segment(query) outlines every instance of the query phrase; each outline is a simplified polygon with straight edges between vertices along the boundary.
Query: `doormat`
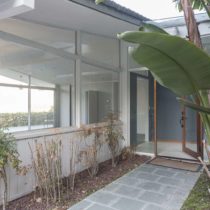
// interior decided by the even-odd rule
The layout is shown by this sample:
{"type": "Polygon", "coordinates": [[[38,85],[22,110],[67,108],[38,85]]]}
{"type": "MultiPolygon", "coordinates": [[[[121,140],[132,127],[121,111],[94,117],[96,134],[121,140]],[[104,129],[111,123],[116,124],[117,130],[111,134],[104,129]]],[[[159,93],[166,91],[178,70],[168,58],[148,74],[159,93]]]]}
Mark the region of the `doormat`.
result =
{"type": "Polygon", "coordinates": [[[197,172],[201,170],[202,166],[201,164],[193,162],[187,162],[182,160],[178,160],[165,158],[158,157],[153,159],[147,164],[149,164],[161,166],[177,169],[186,170],[194,172],[197,172]]]}

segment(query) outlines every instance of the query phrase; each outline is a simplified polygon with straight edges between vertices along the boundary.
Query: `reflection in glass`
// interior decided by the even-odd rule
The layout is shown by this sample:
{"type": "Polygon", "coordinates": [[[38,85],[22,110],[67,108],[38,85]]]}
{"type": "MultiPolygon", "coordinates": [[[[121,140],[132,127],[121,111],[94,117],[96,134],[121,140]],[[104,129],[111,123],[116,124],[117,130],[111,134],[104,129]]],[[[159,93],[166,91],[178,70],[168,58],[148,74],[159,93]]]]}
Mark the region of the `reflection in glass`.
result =
{"type": "Polygon", "coordinates": [[[187,108],[185,109],[186,121],[186,147],[190,149],[195,152],[197,152],[197,119],[197,112],[191,109],[187,108]]]}
{"type": "Polygon", "coordinates": [[[93,123],[103,122],[105,118],[109,112],[113,112],[117,113],[119,109],[118,110],[119,92],[119,74],[115,72],[108,71],[104,69],[97,68],[86,64],[82,64],[81,67],[82,72],[81,75],[81,119],[82,123],[90,124],[93,123]]]}
{"type": "Polygon", "coordinates": [[[100,36],[95,35],[91,34],[83,33],[81,35],[81,47],[82,55],[85,57],[95,60],[114,66],[119,67],[119,42],[118,40],[100,36]]]}
{"type": "Polygon", "coordinates": [[[54,91],[48,90],[44,90],[32,89],[31,92],[31,129],[37,129],[53,127],[54,125],[54,91]]]}
{"type": "Polygon", "coordinates": [[[7,84],[24,85],[28,85],[28,76],[19,72],[14,71],[7,69],[0,69],[0,83],[7,84]]]}
{"type": "Polygon", "coordinates": [[[26,88],[6,87],[0,87],[0,95],[1,99],[0,112],[0,126],[7,126],[10,132],[20,131],[21,130],[27,130],[28,128],[28,100],[27,102],[28,94],[28,89],[26,88]]]}

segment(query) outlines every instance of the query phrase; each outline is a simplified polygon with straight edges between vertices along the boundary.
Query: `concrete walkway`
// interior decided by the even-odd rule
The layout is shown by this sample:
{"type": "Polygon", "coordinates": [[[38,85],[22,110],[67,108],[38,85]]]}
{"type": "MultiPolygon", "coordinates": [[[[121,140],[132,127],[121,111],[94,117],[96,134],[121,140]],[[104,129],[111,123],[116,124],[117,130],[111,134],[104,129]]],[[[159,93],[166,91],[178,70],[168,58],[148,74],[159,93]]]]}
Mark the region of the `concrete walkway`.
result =
{"type": "Polygon", "coordinates": [[[68,209],[70,210],[179,210],[188,196],[191,190],[199,177],[200,173],[174,169],[163,167],[146,164],[138,167],[132,171],[108,185],[104,188],[92,194],[77,204],[68,209]]]}

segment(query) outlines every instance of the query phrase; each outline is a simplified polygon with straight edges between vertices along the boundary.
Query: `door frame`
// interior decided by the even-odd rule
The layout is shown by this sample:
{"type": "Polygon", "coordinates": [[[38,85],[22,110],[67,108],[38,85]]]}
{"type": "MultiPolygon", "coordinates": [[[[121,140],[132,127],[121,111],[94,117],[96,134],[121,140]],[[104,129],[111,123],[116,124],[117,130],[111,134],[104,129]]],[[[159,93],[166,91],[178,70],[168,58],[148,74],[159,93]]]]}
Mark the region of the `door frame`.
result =
{"type": "Polygon", "coordinates": [[[197,148],[197,152],[196,152],[191,149],[187,147],[186,132],[186,123],[187,125],[186,116],[186,107],[184,107],[182,111],[183,126],[182,131],[182,148],[183,152],[184,152],[197,159],[199,157],[201,157],[203,160],[203,154],[202,137],[202,124],[200,116],[197,112],[196,116],[196,134],[197,134],[196,138],[197,148]]]}
{"type": "MultiPolygon", "coordinates": [[[[135,136],[137,132],[137,94],[136,97],[132,97],[131,93],[130,95],[130,140],[133,139],[135,139],[135,136]]],[[[134,80],[133,83],[135,80],[135,83],[130,84],[130,91],[134,88],[138,87],[137,86],[137,79],[140,78],[148,80],[148,101],[149,99],[149,87],[150,89],[149,82],[149,75],[147,76],[139,74],[134,72],[130,72],[130,81],[134,80]]],[[[148,131],[148,136],[151,136],[149,135],[150,133],[149,124],[150,120],[149,115],[149,111],[148,113],[148,128],[147,133],[148,131]]],[[[133,142],[130,141],[131,146],[133,142]]],[[[137,89],[136,90],[137,92],[137,89]]],[[[149,104],[149,101],[148,102],[149,104]]]]}
{"type": "MultiPolygon", "coordinates": [[[[182,113],[182,121],[183,125],[182,132],[182,151],[188,154],[193,157],[198,161],[197,158],[199,155],[203,160],[203,152],[202,135],[202,124],[199,113],[198,115],[197,113],[197,120],[196,118],[197,126],[197,151],[198,151],[197,153],[186,147],[186,108],[183,108],[182,113]]],[[[177,159],[192,161],[196,161],[192,159],[180,158],[169,156],[164,156],[158,155],[157,146],[157,106],[157,82],[158,81],[154,80],[154,151],[155,157],[163,157],[177,159]]]]}

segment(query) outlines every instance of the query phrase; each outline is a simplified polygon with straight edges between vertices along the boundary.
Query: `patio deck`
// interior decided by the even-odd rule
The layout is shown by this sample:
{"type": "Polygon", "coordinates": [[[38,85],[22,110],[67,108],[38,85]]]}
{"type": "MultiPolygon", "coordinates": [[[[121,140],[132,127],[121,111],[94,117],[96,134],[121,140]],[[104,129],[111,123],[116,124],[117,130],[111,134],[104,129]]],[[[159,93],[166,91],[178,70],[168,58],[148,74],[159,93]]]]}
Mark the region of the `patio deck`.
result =
{"type": "Polygon", "coordinates": [[[92,194],[77,204],[67,210],[179,210],[196,182],[200,174],[199,172],[192,172],[157,166],[146,164],[138,167],[132,171],[108,185],[104,188],[92,194]]]}

